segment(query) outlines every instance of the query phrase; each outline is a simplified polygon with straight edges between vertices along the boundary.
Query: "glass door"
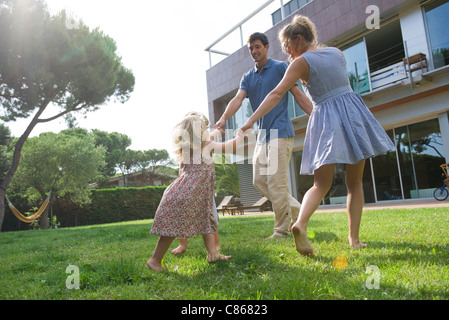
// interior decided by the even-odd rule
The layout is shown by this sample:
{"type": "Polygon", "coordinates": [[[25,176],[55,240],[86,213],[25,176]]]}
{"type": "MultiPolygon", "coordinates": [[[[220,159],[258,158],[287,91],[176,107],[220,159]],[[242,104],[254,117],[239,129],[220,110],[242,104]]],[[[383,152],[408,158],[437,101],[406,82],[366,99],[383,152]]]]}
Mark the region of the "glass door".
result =
{"type": "Polygon", "coordinates": [[[448,65],[449,65],[449,35],[448,31],[449,27],[449,0],[441,0],[439,1],[435,1],[424,7],[425,15],[427,24],[428,36],[431,48],[433,61],[435,69],[448,65]]]}
{"type": "Polygon", "coordinates": [[[344,47],[340,50],[344,53],[347,63],[347,68],[351,86],[356,93],[362,94],[371,91],[370,79],[370,74],[367,57],[367,51],[365,41],[365,39],[363,38],[344,47]]]}
{"type": "MultiPolygon", "coordinates": [[[[377,199],[378,201],[387,200],[397,200],[402,199],[402,192],[400,175],[397,163],[396,151],[391,151],[385,154],[377,156],[372,159],[372,163],[373,167],[375,186],[377,199]]],[[[394,140],[394,134],[393,130],[388,130],[387,133],[393,142],[394,140]]]]}

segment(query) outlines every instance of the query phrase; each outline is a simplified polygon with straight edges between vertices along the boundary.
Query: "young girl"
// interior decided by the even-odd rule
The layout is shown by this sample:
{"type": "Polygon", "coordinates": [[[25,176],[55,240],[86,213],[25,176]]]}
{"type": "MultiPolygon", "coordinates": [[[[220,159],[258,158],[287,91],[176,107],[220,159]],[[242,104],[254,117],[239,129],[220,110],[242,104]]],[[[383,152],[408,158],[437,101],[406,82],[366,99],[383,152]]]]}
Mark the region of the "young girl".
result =
{"type": "Polygon", "coordinates": [[[161,263],[166,252],[175,238],[189,238],[201,234],[207,251],[207,261],[211,263],[221,260],[227,260],[232,258],[218,253],[214,235],[217,231],[217,221],[213,211],[213,197],[215,177],[214,165],[211,152],[219,150],[223,152],[232,149],[236,150],[236,145],[245,139],[243,134],[238,134],[236,138],[225,143],[214,142],[209,139],[208,122],[196,115],[188,115],[174,127],[173,140],[180,167],[179,177],[166,189],[156,212],[152,227],[151,234],[160,235],[155,251],[147,263],[148,268],[157,271],[165,270],[161,263]]]}
{"type": "MultiPolygon", "coordinates": [[[[179,246],[171,251],[172,254],[177,255],[184,253],[187,250],[188,240],[187,238],[182,238],[178,240],[180,241],[180,242],[179,246]]],[[[193,111],[186,114],[186,116],[190,116],[191,115],[200,117],[202,121],[204,121],[209,127],[209,121],[206,116],[199,112],[197,112],[193,111]]],[[[219,244],[219,239],[218,228],[217,231],[214,235],[215,243],[217,250],[217,251],[221,249],[220,242],[219,244]]],[[[210,140],[214,140],[215,136],[222,134],[221,130],[214,130],[209,134],[209,138],[210,140]]],[[[215,199],[213,196],[213,211],[218,223],[219,218],[215,203],[215,199]]]]}
{"type": "Polygon", "coordinates": [[[314,105],[306,131],[301,169],[301,174],[314,175],[314,185],[305,194],[297,222],[292,227],[296,248],[301,255],[313,256],[313,248],[307,237],[307,226],[309,219],[331,187],[336,163],[345,164],[349,229],[348,241],[353,248],[367,247],[359,239],[359,232],[364,200],[362,178],[366,159],[394,149],[392,141],[359,96],[351,88],[347,72],[345,59],[341,51],[336,48],[320,46],[317,41],[317,34],[314,24],[305,16],[296,16],[290,24],[286,25],[279,35],[284,51],[290,55],[292,61],[279,85],[269,94],[241,130],[252,127],[254,122],[272,109],[291,86],[301,79],[305,90],[314,105]]]}

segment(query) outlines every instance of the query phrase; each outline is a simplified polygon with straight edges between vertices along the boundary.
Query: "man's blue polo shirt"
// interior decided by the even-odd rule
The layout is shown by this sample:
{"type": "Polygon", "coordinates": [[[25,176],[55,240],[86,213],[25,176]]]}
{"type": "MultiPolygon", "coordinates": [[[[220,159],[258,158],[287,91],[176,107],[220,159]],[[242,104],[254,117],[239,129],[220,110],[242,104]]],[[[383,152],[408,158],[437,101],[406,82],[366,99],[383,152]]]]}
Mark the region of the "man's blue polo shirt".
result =
{"type": "MultiPolygon", "coordinates": [[[[283,77],[287,68],[287,63],[275,60],[270,58],[262,70],[258,70],[256,66],[243,76],[240,85],[240,89],[245,91],[250,101],[253,111],[257,109],[268,94],[279,84],[283,77]]],[[[267,114],[258,121],[259,134],[258,135],[258,143],[262,143],[269,142],[271,138],[270,130],[277,130],[277,138],[289,138],[295,136],[292,123],[288,114],[288,94],[285,94],[277,106],[275,107],[267,114]]]]}

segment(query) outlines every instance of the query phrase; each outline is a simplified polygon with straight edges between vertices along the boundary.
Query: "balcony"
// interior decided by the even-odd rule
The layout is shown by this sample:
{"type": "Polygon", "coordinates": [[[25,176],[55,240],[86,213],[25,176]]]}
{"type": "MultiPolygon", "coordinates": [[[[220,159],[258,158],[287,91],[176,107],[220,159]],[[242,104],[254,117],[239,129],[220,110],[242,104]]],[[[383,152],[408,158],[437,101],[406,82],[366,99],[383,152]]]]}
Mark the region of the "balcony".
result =
{"type": "Polygon", "coordinates": [[[409,58],[409,62],[406,57],[403,62],[396,63],[374,72],[370,74],[370,80],[371,90],[360,95],[366,100],[370,100],[375,97],[397,88],[406,87],[414,88],[419,87],[427,83],[433,82],[435,78],[442,76],[449,75],[449,65],[432,70],[429,71],[427,67],[428,63],[427,59],[416,62],[414,59],[417,55],[424,56],[423,54],[418,54],[409,58]]]}
{"type": "Polygon", "coordinates": [[[394,64],[387,67],[379,70],[375,72],[371,73],[370,78],[371,76],[371,86],[373,91],[378,89],[398,82],[403,80],[407,78],[403,63],[399,61],[399,63],[394,64]]]}
{"type": "Polygon", "coordinates": [[[399,18],[388,22],[378,30],[370,32],[340,48],[346,57],[350,81],[353,89],[362,96],[365,100],[369,100],[379,95],[394,91],[403,87],[410,87],[412,91],[424,85],[432,83],[436,86],[439,86],[435,79],[448,74],[446,66],[449,63],[445,49],[428,48],[428,34],[416,32],[405,41],[402,34],[411,34],[410,30],[403,32],[399,18]]]}

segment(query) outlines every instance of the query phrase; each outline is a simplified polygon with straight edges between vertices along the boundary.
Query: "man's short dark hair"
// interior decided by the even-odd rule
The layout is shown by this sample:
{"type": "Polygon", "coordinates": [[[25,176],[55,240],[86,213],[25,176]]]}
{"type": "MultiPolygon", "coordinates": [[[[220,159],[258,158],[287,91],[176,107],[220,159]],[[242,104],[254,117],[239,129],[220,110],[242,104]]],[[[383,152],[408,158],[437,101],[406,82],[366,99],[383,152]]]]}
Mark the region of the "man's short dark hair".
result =
{"type": "Polygon", "coordinates": [[[253,41],[260,40],[264,46],[267,46],[269,43],[268,39],[266,35],[262,33],[257,32],[252,34],[251,34],[248,39],[247,43],[249,44],[253,42],[253,41]]]}

